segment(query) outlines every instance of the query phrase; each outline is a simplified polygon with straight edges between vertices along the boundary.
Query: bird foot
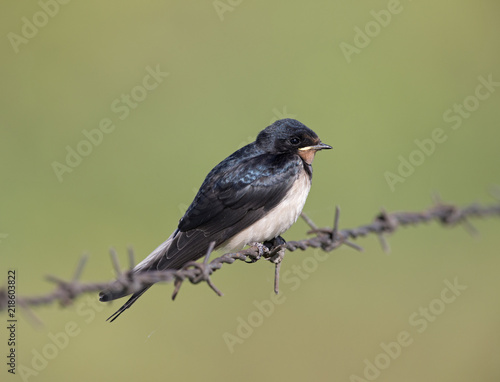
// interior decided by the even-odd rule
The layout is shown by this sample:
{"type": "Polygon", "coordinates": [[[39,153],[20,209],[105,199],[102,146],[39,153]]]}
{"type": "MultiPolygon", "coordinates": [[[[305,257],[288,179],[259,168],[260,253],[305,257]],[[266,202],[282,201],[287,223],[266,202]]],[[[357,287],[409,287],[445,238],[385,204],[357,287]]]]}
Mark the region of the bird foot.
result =
{"type": "Polygon", "coordinates": [[[269,252],[269,248],[262,243],[256,242],[253,243],[250,243],[251,248],[252,247],[256,247],[258,251],[258,253],[256,254],[249,255],[250,260],[249,263],[253,263],[257,261],[263,256],[267,253],[269,252]]]}
{"type": "Polygon", "coordinates": [[[281,236],[277,236],[277,237],[271,240],[264,242],[264,244],[267,248],[269,252],[267,258],[268,256],[269,261],[274,262],[272,263],[279,264],[283,259],[285,254],[285,250],[284,245],[286,242],[281,236]]]}
{"type": "Polygon", "coordinates": [[[287,242],[280,236],[279,236],[271,240],[267,241],[263,243],[256,242],[249,245],[258,249],[258,253],[256,254],[247,255],[250,259],[249,263],[257,262],[261,257],[265,257],[268,260],[276,264],[280,263],[283,260],[285,252],[284,244],[287,242]]]}
{"type": "Polygon", "coordinates": [[[280,236],[278,236],[273,239],[268,241],[265,241],[263,244],[271,251],[277,247],[286,244],[286,241],[280,236]]]}

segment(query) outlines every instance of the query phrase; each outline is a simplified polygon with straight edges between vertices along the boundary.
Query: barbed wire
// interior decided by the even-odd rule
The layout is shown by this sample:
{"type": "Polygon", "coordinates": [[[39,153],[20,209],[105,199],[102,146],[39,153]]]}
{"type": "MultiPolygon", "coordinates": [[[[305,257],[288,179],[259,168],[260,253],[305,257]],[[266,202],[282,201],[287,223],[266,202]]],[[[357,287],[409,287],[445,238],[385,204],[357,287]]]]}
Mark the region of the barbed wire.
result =
{"type": "MultiPolygon", "coordinates": [[[[211,243],[203,262],[190,262],[181,269],[177,270],[150,271],[142,273],[134,273],[132,270],[135,264],[133,250],[128,250],[129,268],[122,271],[117,254],[113,249],[109,252],[117,276],[116,280],[105,282],[79,282],[88,257],[84,255],[80,260],[73,277],[69,282],[54,276],[46,276],[47,280],[56,284],[54,290],[44,295],[34,296],[16,296],[16,305],[26,308],[58,302],[63,306],[71,304],[79,295],[98,292],[105,289],[113,291],[125,291],[130,294],[141,290],[144,286],[159,282],[174,282],[174,289],[172,299],[176,297],[183,282],[187,280],[193,284],[206,282],[215,293],[222,296],[222,292],[212,283],[211,275],[225,264],[232,264],[237,260],[254,263],[260,260],[267,260],[275,264],[275,276],[274,289],[278,294],[279,286],[279,271],[286,250],[292,251],[310,248],[318,248],[328,253],[344,245],[346,245],[362,252],[362,248],[350,240],[373,234],[378,236],[384,251],[389,249],[384,235],[392,233],[402,227],[435,221],[445,226],[454,226],[462,223],[471,233],[477,232],[468,220],[472,218],[500,216],[500,204],[485,206],[478,204],[473,204],[460,208],[454,205],[437,201],[433,207],[421,212],[397,212],[389,213],[383,210],[377,215],[371,223],[350,229],[339,229],[340,208],[336,208],[333,227],[318,228],[314,222],[304,214],[301,215],[311,229],[308,233],[314,235],[309,238],[296,241],[290,241],[275,246],[256,244],[238,252],[224,254],[208,262],[215,243],[211,243]]],[[[0,289],[0,311],[6,310],[9,303],[7,287],[0,289]]]]}

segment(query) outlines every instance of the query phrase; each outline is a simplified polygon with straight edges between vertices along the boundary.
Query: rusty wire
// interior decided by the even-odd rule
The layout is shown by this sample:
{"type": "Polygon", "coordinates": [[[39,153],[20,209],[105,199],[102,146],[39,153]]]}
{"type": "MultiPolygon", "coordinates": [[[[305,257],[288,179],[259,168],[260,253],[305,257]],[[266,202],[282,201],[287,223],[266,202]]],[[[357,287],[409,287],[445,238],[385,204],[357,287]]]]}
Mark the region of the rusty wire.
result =
{"type": "MultiPolygon", "coordinates": [[[[253,263],[263,259],[275,263],[275,278],[274,289],[277,294],[279,286],[279,273],[281,262],[284,257],[285,250],[294,251],[298,249],[317,248],[329,253],[343,245],[347,245],[357,250],[363,249],[350,240],[372,234],[378,235],[384,250],[389,249],[383,235],[395,232],[397,228],[436,221],[445,226],[454,226],[462,223],[471,232],[475,231],[468,220],[472,218],[500,216],[500,204],[485,206],[474,204],[462,208],[438,201],[434,206],[422,212],[400,212],[388,213],[383,210],[369,224],[350,229],[339,229],[340,209],[336,208],[333,228],[319,228],[303,213],[302,217],[311,229],[308,233],[314,236],[298,241],[290,241],[270,249],[262,245],[254,245],[236,253],[227,253],[208,262],[209,257],[213,249],[213,244],[209,248],[203,262],[191,262],[179,270],[150,271],[142,273],[131,272],[135,263],[133,253],[129,249],[129,268],[123,271],[118,261],[118,257],[115,251],[111,250],[111,258],[118,279],[107,282],[79,282],[88,256],[82,257],[70,282],[53,276],[47,276],[47,280],[56,284],[54,290],[44,295],[36,296],[16,296],[16,303],[22,307],[44,305],[58,302],[65,307],[82,294],[95,293],[104,289],[121,290],[133,293],[142,289],[144,285],[159,282],[174,282],[174,288],[172,299],[176,297],[183,282],[187,280],[194,284],[205,282],[219,295],[223,294],[215,287],[210,276],[225,264],[232,264],[237,260],[253,263]]],[[[8,303],[7,288],[1,288],[0,293],[0,311],[6,310],[8,303]]]]}

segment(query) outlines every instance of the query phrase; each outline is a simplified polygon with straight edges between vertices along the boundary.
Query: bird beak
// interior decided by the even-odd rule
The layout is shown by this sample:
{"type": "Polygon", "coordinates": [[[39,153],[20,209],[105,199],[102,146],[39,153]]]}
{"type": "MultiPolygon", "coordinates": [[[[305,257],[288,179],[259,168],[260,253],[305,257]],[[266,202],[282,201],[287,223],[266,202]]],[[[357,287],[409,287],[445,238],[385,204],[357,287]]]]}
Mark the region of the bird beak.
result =
{"type": "Polygon", "coordinates": [[[332,149],[332,147],[328,145],[323,143],[319,143],[319,144],[311,146],[304,147],[297,149],[300,151],[305,151],[312,150],[317,151],[325,149],[332,149]]]}

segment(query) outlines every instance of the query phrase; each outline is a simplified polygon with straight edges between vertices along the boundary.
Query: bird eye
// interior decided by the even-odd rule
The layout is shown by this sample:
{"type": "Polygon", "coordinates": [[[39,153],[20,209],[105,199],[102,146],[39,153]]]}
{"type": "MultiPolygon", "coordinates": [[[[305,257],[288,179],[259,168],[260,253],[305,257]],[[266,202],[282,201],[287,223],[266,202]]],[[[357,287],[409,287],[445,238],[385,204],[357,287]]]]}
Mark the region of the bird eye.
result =
{"type": "Polygon", "coordinates": [[[297,145],[300,141],[300,139],[296,137],[294,137],[290,139],[290,143],[293,145],[297,145]]]}

